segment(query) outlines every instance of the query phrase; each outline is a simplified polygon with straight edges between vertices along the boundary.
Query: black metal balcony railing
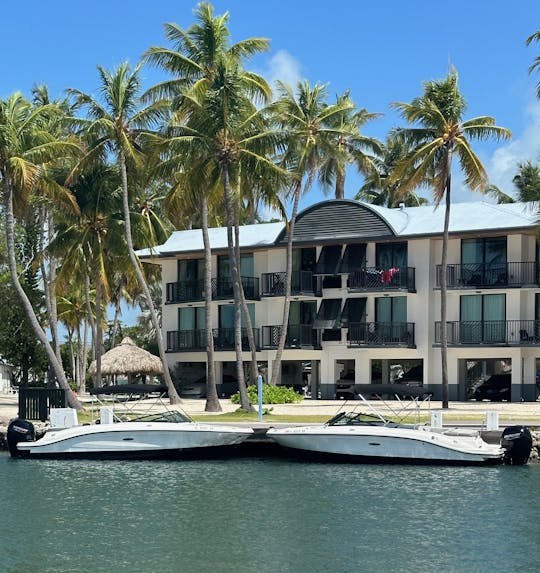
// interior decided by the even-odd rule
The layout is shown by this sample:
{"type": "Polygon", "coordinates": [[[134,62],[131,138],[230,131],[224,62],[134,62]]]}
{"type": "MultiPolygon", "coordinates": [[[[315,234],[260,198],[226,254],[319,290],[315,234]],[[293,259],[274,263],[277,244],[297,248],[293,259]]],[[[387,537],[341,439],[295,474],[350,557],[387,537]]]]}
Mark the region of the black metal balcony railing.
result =
{"type": "MultiPolygon", "coordinates": [[[[206,329],[192,330],[167,331],[167,352],[196,351],[201,351],[206,349],[206,329]]],[[[218,328],[212,330],[215,351],[231,350],[235,350],[235,338],[234,329],[230,328],[218,328]]],[[[246,328],[242,328],[242,349],[246,351],[249,350],[249,342],[246,328]]],[[[253,331],[256,347],[259,348],[259,330],[255,328],[253,331]]]]}
{"type": "MultiPolygon", "coordinates": [[[[216,351],[225,350],[235,350],[235,337],[234,328],[218,328],[213,330],[214,344],[214,348],[216,351]]],[[[241,328],[242,350],[246,351],[250,350],[248,337],[247,334],[247,328],[241,328]]],[[[253,333],[255,341],[255,345],[258,350],[259,346],[259,329],[254,328],[253,333]]]]}
{"type": "Polygon", "coordinates": [[[206,332],[205,328],[200,330],[190,330],[168,331],[167,334],[167,352],[190,351],[194,351],[204,350],[206,347],[206,332]]]}
{"type": "Polygon", "coordinates": [[[415,292],[415,268],[411,267],[397,267],[384,270],[372,267],[357,271],[349,274],[348,283],[348,290],[351,292],[376,291],[402,291],[415,292]]]}
{"type": "Polygon", "coordinates": [[[353,323],[349,324],[348,333],[348,346],[352,347],[359,346],[375,346],[408,347],[410,348],[415,346],[415,324],[407,322],[365,322],[363,323],[353,323]]]}
{"type": "MultiPolygon", "coordinates": [[[[301,324],[299,325],[289,325],[287,329],[287,335],[285,344],[285,348],[311,348],[320,349],[320,331],[314,330],[312,325],[308,324],[301,324]]],[[[265,349],[277,348],[280,339],[282,328],[282,325],[262,326],[262,343],[261,347],[265,349]]]]}
{"type": "Polygon", "coordinates": [[[191,280],[189,281],[184,281],[169,283],[166,284],[166,303],[177,303],[201,301],[204,300],[204,280],[191,280]]]}
{"type": "MultiPolygon", "coordinates": [[[[213,300],[234,299],[232,279],[228,278],[218,278],[220,279],[212,278],[212,296],[213,300]]],[[[241,280],[243,287],[244,295],[247,300],[259,300],[259,279],[255,277],[248,277],[242,276],[241,280]]]]}
{"type": "MultiPolygon", "coordinates": [[[[317,277],[314,277],[312,271],[293,271],[291,277],[291,295],[307,295],[314,296],[317,292],[317,277]]],[[[285,288],[286,272],[274,272],[272,273],[263,273],[261,278],[262,296],[285,296],[285,288]]]]}
{"type": "MultiPolygon", "coordinates": [[[[508,262],[506,263],[489,264],[473,263],[447,265],[447,288],[501,288],[531,286],[540,286],[540,268],[536,262],[508,262]]],[[[436,285],[440,288],[441,276],[441,266],[437,265],[436,285]]]]}
{"type": "MultiPolygon", "coordinates": [[[[501,320],[499,321],[463,321],[447,322],[447,339],[450,346],[502,345],[507,346],[531,346],[540,345],[540,320],[501,320]]],[[[437,321],[435,325],[435,344],[441,344],[441,322],[437,321]]]]}

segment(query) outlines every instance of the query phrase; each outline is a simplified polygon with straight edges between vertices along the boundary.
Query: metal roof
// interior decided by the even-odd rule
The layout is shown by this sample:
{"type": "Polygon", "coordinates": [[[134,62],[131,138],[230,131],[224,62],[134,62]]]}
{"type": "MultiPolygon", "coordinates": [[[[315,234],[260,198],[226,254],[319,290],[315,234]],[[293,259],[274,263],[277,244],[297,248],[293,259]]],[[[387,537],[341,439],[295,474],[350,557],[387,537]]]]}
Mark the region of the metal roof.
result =
{"type": "MultiPolygon", "coordinates": [[[[295,242],[312,244],[351,240],[401,238],[430,235],[441,235],[444,227],[445,206],[404,207],[392,209],[350,200],[332,200],[318,203],[302,211],[298,216],[294,234],[295,242]]],[[[494,204],[481,201],[451,204],[449,233],[485,232],[496,232],[537,227],[538,212],[531,203],[494,204]]],[[[146,258],[204,251],[201,229],[174,232],[164,244],[137,252],[141,258],[146,258]]],[[[240,248],[252,248],[282,246],[286,236],[286,228],[283,222],[247,225],[240,227],[240,248]]],[[[210,242],[213,250],[225,250],[227,246],[227,227],[209,229],[210,242]]]]}

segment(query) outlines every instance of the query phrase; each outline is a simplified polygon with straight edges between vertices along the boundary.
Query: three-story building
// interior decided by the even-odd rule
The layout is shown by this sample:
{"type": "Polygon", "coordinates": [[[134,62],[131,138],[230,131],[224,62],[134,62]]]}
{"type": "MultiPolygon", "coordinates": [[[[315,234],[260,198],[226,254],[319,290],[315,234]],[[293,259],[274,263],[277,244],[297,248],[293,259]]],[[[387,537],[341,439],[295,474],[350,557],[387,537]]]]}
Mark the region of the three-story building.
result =
{"type": "MultiPolygon", "coordinates": [[[[314,396],[326,398],[351,396],[355,384],[402,382],[426,386],[437,397],[441,396],[440,317],[440,270],[444,208],[430,206],[389,209],[349,200],[329,200],[311,206],[298,215],[293,238],[292,297],[280,378],[282,384],[304,387],[314,396]]],[[[477,398],[536,399],[536,375],[540,351],[540,274],[536,236],[536,213],[528,204],[495,205],[479,202],[452,205],[447,274],[448,361],[450,400],[477,398]]],[[[164,289],[163,332],[170,366],[184,383],[203,378],[206,372],[203,244],[201,230],[177,231],[162,245],[140,256],[144,261],[161,264],[164,289]]],[[[282,222],[243,226],[240,230],[240,272],[257,345],[257,357],[270,380],[281,329],[285,286],[287,228],[282,222]]],[[[224,388],[223,382],[235,379],[233,300],[225,228],[210,229],[212,249],[212,316],[218,388],[224,388]]],[[[244,339],[245,361],[249,360],[247,335],[244,339]]]]}

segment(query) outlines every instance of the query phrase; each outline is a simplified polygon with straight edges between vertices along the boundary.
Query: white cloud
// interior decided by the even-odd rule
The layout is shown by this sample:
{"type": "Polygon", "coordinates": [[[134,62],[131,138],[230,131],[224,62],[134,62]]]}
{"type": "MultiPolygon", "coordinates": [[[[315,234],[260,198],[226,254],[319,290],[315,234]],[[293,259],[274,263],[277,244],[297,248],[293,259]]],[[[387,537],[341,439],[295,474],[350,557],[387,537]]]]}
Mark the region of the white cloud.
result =
{"type": "Polygon", "coordinates": [[[534,162],[538,161],[540,153],[540,101],[536,99],[525,108],[525,116],[527,121],[527,125],[523,132],[509,143],[495,150],[490,159],[487,166],[487,170],[490,177],[490,181],[499,187],[500,189],[509,194],[514,194],[514,187],[512,180],[516,173],[518,163],[524,162],[530,160],[534,162]]]}
{"type": "Polygon", "coordinates": [[[299,61],[294,58],[291,54],[284,50],[280,50],[273,55],[268,64],[268,69],[264,75],[272,85],[278,79],[294,87],[298,80],[302,78],[301,71],[301,65],[299,61]]]}

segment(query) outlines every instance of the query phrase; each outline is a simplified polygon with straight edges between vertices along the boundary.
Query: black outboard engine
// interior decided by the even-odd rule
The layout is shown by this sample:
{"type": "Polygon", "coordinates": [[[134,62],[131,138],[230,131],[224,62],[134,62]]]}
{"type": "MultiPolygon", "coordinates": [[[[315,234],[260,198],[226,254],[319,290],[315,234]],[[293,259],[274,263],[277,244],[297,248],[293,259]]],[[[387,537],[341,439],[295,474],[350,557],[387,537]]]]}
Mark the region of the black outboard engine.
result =
{"type": "Polygon", "coordinates": [[[501,439],[501,447],[505,448],[504,463],[512,465],[522,465],[526,464],[529,458],[532,447],[532,437],[528,428],[524,426],[511,426],[504,429],[501,439]]]}
{"type": "Polygon", "coordinates": [[[35,429],[32,423],[23,419],[18,418],[10,422],[7,431],[7,440],[10,453],[13,458],[21,455],[21,453],[16,446],[20,442],[26,442],[35,441],[35,429]]]}

